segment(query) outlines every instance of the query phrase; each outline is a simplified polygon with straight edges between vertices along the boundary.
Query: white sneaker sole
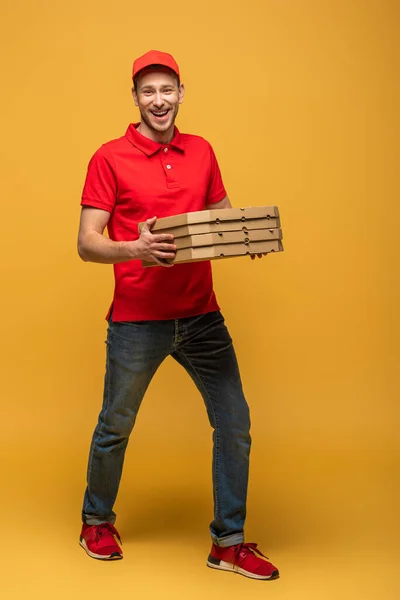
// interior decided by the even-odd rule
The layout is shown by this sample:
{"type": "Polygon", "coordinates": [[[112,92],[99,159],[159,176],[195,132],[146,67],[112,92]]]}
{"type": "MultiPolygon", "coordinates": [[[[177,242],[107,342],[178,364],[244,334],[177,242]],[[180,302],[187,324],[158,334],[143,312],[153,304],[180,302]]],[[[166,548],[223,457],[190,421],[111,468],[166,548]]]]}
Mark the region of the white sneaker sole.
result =
{"type": "Polygon", "coordinates": [[[251,578],[261,580],[277,579],[279,575],[279,571],[274,571],[270,576],[258,575],[247,571],[231,563],[226,562],[222,561],[218,564],[214,564],[207,560],[207,565],[208,567],[220,570],[234,572],[245,576],[251,578]]]}
{"type": "Polygon", "coordinates": [[[123,558],[124,557],[120,554],[115,554],[107,556],[101,555],[91,552],[88,548],[84,539],[81,539],[79,543],[90,557],[101,560],[119,560],[123,558]]]}

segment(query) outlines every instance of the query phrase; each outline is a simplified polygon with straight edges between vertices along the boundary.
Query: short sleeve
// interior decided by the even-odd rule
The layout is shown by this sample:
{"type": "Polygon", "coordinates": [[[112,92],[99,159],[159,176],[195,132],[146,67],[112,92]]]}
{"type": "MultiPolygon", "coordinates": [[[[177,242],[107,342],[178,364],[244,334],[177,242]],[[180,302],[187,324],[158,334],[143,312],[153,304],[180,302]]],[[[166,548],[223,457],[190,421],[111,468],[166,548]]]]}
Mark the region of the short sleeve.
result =
{"type": "Polygon", "coordinates": [[[82,194],[81,205],[93,207],[105,210],[111,213],[115,205],[117,194],[117,182],[115,170],[113,166],[112,156],[105,146],[102,146],[93,156],[90,161],[88,166],[86,178],[82,194]]]}
{"type": "Polygon", "coordinates": [[[219,166],[214,152],[210,144],[209,148],[210,152],[210,174],[208,190],[207,196],[207,200],[206,204],[213,204],[218,202],[222,200],[227,194],[223,184],[221,173],[219,167],[219,166]]]}

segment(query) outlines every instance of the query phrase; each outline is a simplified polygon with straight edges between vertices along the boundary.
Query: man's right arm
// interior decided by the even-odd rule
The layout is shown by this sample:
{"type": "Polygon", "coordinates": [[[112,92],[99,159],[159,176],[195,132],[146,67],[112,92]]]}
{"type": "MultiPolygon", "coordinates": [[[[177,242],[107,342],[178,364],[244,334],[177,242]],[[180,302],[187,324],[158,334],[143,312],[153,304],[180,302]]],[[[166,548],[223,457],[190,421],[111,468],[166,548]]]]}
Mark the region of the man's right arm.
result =
{"type": "Polygon", "coordinates": [[[82,208],[78,237],[78,253],[83,261],[107,264],[115,264],[137,259],[156,263],[161,266],[174,266],[161,261],[167,258],[174,258],[176,247],[173,243],[173,236],[166,234],[151,234],[151,227],[156,223],[156,217],[147,220],[141,232],[139,239],[131,241],[112,241],[103,234],[110,217],[110,212],[87,206],[82,208]]]}

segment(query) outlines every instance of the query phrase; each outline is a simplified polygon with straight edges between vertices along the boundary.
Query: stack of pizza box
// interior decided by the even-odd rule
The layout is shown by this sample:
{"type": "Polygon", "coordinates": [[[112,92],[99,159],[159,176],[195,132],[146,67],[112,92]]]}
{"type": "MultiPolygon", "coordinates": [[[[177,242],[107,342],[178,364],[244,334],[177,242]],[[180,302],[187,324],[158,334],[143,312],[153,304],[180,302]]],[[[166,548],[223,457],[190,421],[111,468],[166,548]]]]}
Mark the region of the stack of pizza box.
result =
{"type": "MultiPolygon", "coordinates": [[[[192,212],[158,219],[152,229],[152,233],[172,234],[177,248],[175,258],[165,260],[165,262],[176,264],[241,256],[249,254],[263,254],[283,251],[282,234],[278,208],[274,206],[219,209],[192,212]]],[[[157,266],[154,262],[141,261],[144,267],[157,266]]],[[[142,228],[145,223],[139,223],[139,233],[142,228]]]]}

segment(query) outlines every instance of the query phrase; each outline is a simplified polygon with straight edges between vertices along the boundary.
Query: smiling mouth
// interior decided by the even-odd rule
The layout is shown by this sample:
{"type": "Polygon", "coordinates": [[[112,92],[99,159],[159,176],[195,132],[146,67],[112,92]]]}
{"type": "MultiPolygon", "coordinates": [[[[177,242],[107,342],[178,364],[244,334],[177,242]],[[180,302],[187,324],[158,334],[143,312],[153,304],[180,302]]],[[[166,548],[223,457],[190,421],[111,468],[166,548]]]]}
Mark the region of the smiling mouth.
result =
{"type": "Polygon", "coordinates": [[[161,111],[151,111],[152,115],[157,118],[162,118],[166,116],[168,114],[169,110],[168,108],[167,110],[161,111]]]}

